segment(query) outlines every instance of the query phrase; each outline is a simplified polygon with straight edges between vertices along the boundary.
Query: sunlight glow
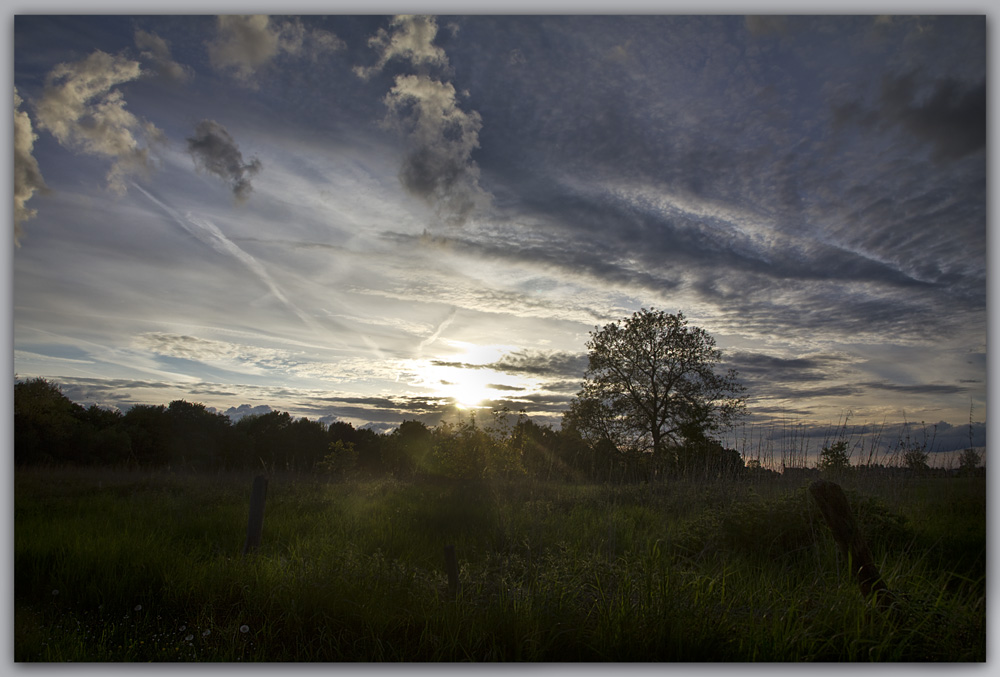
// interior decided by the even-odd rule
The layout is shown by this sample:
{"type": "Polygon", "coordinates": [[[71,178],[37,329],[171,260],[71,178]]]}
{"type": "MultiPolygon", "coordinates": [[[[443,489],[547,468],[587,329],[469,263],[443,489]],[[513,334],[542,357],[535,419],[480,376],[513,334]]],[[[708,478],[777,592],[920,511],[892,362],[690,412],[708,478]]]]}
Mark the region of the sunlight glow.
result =
{"type": "Polygon", "coordinates": [[[444,341],[448,345],[459,350],[449,356],[423,360],[412,366],[417,378],[414,384],[431,389],[440,397],[450,399],[461,409],[473,409],[486,407],[488,401],[515,397],[537,391],[540,385],[536,380],[519,375],[511,374],[492,368],[513,347],[494,345],[480,345],[457,341],[444,341]]]}

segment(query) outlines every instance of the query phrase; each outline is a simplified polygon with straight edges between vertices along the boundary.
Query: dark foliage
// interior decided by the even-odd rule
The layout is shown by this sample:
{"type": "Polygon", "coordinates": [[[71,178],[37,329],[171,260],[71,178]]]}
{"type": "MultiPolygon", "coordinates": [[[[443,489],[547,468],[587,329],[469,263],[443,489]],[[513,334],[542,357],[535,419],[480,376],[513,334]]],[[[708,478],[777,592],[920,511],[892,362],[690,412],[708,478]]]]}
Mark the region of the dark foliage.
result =
{"type": "MultiPolygon", "coordinates": [[[[15,462],[17,466],[59,464],[178,468],[202,470],[232,470],[245,469],[311,472],[339,478],[357,474],[373,477],[467,479],[532,477],[545,480],[624,482],[650,481],[665,473],[652,454],[639,452],[624,454],[611,445],[586,443],[571,421],[561,430],[537,424],[523,414],[516,416],[507,410],[494,412],[492,421],[485,426],[474,417],[455,423],[443,423],[433,428],[415,420],[404,421],[392,433],[382,434],[340,420],[329,425],[277,411],[241,418],[236,422],[199,404],[177,399],[168,405],[135,405],[124,413],[95,406],[85,408],[69,400],[57,385],[40,378],[15,382],[15,462]]],[[[738,453],[705,439],[677,452],[676,470],[685,477],[714,478],[732,477],[747,472],[738,453]]]]}

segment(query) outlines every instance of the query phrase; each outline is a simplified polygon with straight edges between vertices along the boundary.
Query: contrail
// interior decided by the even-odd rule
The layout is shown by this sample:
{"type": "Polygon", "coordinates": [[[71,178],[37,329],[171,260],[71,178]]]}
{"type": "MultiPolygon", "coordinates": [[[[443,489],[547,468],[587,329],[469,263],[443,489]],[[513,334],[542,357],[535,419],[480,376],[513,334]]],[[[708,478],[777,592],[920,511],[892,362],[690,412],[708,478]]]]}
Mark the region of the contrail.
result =
{"type": "Polygon", "coordinates": [[[417,348],[417,357],[420,357],[424,348],[432,344],[453,321],[457,313],[457,308],[453,306],[448,316],[441,322],[433,333],[419,344],[417,348]]]}
{"type": "Polygon", "coordinates": [[[135,183],[130,184],[138,190],[159,207],[187,232],[219,252],[233,257],[241,262],[262,282],[277,299],[313,330],[322,333],[323,329],[314,319],[291,302],[273,280],[266,270],[254,257],[227,238],[215,224],[205,219],[195,217],[188,213],[183,216],[178,212],[135,183]]]}

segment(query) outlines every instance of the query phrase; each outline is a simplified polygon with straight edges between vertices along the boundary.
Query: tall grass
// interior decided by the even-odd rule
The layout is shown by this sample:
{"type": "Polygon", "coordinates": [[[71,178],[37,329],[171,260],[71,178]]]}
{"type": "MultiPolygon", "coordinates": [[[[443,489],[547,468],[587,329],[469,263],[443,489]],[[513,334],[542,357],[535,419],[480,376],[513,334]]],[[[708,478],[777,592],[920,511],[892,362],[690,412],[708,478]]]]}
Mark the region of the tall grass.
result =
{"type": "Polygon", "coordinates": [[[805,487],[772,482],[757,485],[678,483],[626,486],[509,483],[404,484],[391,481],[328,483],[296,476],[270,477],[262,547],[254,556],[242,557],[251,477],[35,470],[15,474],[15,659],[19,661],[602,661],[856,661],[980,661],[985,659],[985,479],[933,479],[882,488],[844,486],[887,581],[902,599],[890,614],[878,613],[864,602],[805,487]],[[443,545],[457,546],[461,590],[452,601],[443,567],[443,545]]]}

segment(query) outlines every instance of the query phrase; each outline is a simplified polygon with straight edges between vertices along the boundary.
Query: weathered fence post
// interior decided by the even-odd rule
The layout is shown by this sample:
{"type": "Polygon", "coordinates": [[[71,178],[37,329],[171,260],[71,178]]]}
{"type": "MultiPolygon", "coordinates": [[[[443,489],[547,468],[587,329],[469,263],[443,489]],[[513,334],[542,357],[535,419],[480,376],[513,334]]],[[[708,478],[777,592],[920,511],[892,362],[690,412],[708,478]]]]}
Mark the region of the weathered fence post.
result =
{"type": "Polygon", "coordinates": [[[246,540],[243,549],[243,556],[253,552],[260,546],[262,534],[265,501],[268,481],[263,475],[257,475],[253,482],[250,502],[250,506],[246,540]]]}
{"type": "Polygon", "coordinates": [[[456,599],[459,587],[457,559],[454,545],[444,545],[445,567],[449,583],[449,594],[452,599],[456,599]]]}
{"type": "Polygon", "coordinates": [[[879,571],[874,562],[867,544],[852,514],[844,492],[838,484],[825,480],[817,480],[810,484],[809,490],[816,501],[841,551],[852,565],[862,593],[867,600],[877,595],[877,603],[880,608],[887,608],[895,599],[882,579],[879,571]]]}

